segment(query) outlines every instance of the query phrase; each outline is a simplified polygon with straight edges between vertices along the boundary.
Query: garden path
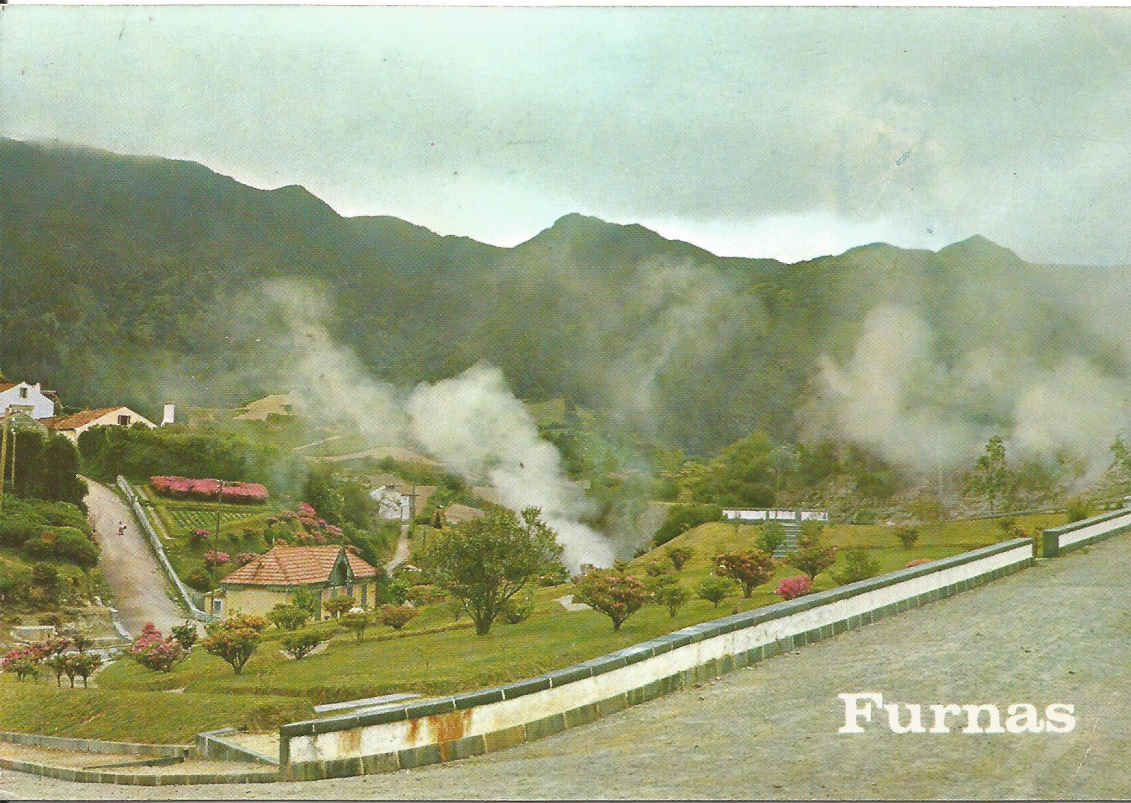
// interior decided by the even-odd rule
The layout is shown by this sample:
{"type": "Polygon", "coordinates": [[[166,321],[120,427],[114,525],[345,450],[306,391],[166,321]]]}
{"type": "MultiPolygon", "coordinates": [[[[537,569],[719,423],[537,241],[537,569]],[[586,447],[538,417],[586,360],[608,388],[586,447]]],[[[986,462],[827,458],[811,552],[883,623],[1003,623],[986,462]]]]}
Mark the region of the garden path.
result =
{"type": "Polygon", "coordinates": [[[129,508],[111,489],[86,477],[88,492],[85,500],[100,549],[99,564],[113,593],[121,620],[133,638],[139,634],[145,622],[151,621],[164,633],[186,619],[185,614],[168,595],[165,577],[129,508]],[[125,522],[125,532],[119,535],[119,522],[125,522]]]}
{"type": "Polygon", "coordinates": [[[385,566],[386,574],[390,575],[395,568],[406,561],[410,553],[408,536],[410,524],[402,524],[398,541],[393,557],[385,566]]]}

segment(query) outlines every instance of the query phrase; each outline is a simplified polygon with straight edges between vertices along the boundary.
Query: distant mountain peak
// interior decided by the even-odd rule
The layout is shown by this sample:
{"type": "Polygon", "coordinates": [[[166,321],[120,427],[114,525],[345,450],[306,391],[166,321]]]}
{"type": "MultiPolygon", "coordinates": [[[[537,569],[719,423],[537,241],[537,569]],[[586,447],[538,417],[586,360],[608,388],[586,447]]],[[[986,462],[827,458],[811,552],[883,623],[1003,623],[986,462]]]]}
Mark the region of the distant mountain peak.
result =
{"type": "Polygon", "coordinates": [[[1004,259],[1012,261],[1022,261],[1015,252],[994,242],[980,234],[975,234],[963,240],[944,247],[937,252],[941,256],[978,256],[983,258],[1004,259]]]}

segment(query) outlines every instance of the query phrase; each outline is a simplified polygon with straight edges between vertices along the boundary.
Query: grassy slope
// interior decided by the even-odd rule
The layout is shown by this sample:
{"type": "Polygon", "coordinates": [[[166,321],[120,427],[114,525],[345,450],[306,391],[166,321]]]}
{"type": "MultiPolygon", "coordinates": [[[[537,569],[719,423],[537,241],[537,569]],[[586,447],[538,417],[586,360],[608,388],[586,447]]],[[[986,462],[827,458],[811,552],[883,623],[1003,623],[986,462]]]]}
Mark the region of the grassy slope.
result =
{"type": "MultiPolygon", "coordinates": [[[[327,650],[294,663],[279,653],[278,634],[271,632],[238,677],[220,659],[198,650],[169,674],[154,674],[129,661],[119,661],[98,675],[102,705],[123,708],[122,716],[97,714],[90,718],[72,713],[73,694],[36,690],[36,704],[0,705],[0,729],[45,731],[38,723],[52,725],[49,732],[161,741],[173,730],[229,724],[269,725],[287,697],[296,706],[402,691],[429,694],[450,693],[523,678],[611,651],[691,624],[778,601],[771,590],[778,578],[798,573],[782,565],[771,581],[755,589],[750,600],[736,592],[717,607],[695,598],[673,619],[660,607],[647,606],[627,620],[620,632],[614,632],[607,617],[592,611],[566,613],[556,599],[571,590],[562,586],[537,590],[535,612],[527,622],[511,626],[498,620],[488,637],[475,637],[465,617],[453,630],[451,614],[443,603],[427,607],[398,635],[384,627],[369,630],[360,644],[349,634],[334,634],[327,650]],[[154,689],[182,689],[184,694],[167,694],[154,689]]],[[[841,525],[826,531],[826,540],[839,546],[867,546],[886,572],[904,566],[908,560],[954,554],[1001,540],[1001,532],[993,521],[943,523],[922,528],[921,543],[906,551],[885,527],[841,525]]],[[[682,583],[692,588],[710,573],[715,552],[750,547],[759,531],[754,526],[710,523],[683,534],[671,543],[691,546],[696,552],[681,573],[682,583]]],[[[1062,516],[1032,516],[1018,520],[1027,529],[1060,523],[1062,516]]],[[[632,571],[643,576],[645,563],[666,558],[662,547],[631,562],[632,571]]],[[[0,703],[13,698],[10,685],[0,687],[0,703]]],[[[818,576],[817,588],[833,585],[827,573],[818,576]]],[[[333,632],[333,623],[320,626],[333,632]]]]}

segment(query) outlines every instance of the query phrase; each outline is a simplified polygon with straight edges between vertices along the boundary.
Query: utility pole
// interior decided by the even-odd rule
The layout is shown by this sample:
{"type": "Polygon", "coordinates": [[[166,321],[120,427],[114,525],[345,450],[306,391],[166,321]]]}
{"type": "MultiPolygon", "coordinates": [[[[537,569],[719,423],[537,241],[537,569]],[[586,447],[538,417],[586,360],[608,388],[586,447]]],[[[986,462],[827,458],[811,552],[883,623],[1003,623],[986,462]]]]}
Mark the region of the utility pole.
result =
{"type": "Polygon", "coordinates": [[[2,435],[0,435],[0,511],[3,507],[4,485],[5,476],[7,472],[7,454],[9,434],[9,416],[4,416],[2,435]]]}
{"type": "Polygon", "coordinates": [[[216,524],[214,544],[218,544],[220,535],[221,519],[221,512],[222,492],[225,485],[225,480],[219,480],[219,485],[217,495],[216,524]]]}

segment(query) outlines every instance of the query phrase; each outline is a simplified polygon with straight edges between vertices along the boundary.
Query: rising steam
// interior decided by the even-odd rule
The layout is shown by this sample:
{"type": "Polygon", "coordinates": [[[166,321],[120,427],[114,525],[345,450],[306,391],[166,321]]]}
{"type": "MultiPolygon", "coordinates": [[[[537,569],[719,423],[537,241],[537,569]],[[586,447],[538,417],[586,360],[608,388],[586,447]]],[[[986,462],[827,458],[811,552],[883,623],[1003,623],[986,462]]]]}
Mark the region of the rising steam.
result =
{"type": "Polygon", "coordinates": [[[291,379],[298,407],[305,412],[350,422],[368,437],[386,444],[420,448],[472,483],[485,479],[498,491],[502,504],[516,511],[531,505],[541,508],[544,520],[557,531],[566,565],[575,573],[582,562],[606,567],[613,562],[613,550],[606,538],[579,521],[591,510],[581,489],[568,480],[555,447],[538,436],[537,426],[523,405],[510,391],[500,370],[482,362],[459,375],[407,391],[371,376],[350,349],[336,343],[318,322],[326,308],[320,295],[307,284],[281,280],[267,285],[265,294],[285,311],[291,330],[280,342],[290,351],[291,379]]]}

